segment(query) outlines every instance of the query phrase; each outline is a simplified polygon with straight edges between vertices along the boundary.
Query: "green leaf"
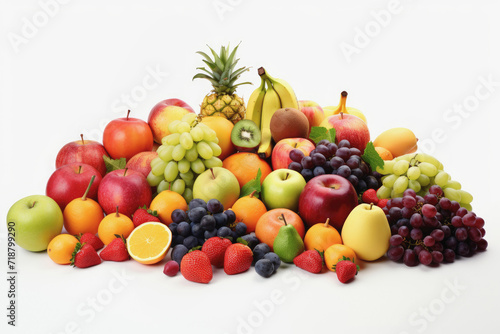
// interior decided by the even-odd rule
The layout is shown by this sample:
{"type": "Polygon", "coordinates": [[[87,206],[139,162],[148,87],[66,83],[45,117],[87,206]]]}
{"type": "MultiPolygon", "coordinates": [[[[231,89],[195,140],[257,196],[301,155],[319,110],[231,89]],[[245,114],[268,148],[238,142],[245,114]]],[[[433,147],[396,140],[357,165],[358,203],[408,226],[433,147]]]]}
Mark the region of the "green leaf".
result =
{"type": "Polygon", "coordinates": [[[375,149],[375,148],[372,142],[370,141],[367,145],[362,156],[360,157],[367,163],[368,163],[373,171],[378,167],[383,168],[384,164],[384,160],[383,160],[375,149]]]}
{"type": "Polygon", "coordinates": [[[323,127],[319,127],[313,126],[311,129],[310,136],[309,134],[309,139],[313,140],[316,144],[322,140],[327,140],[335,144],[336,132],[334,128],[328,129],[327,129],[323,127]]]}
{"type": "Polygon", "coordinates": [[[116,159],[112,159],[104,155],[103,154],[103,158],[106,166],[107,173],[108,173],[115,170],[124,169],[126,165],[126,159],[124,158],[116,159]]]}
{"type": "Polygon", "coordinates": [[[259,168],[256,176],[257,177],[252,180],[248,182],[242,187],[240,195],[240,198],[246,196],[250,195],[253,191],[257,192],[253,195],[257,198],[259,198],[259,195],[261,191],[261,175],[262,177],[261,169],[259,168]]]}

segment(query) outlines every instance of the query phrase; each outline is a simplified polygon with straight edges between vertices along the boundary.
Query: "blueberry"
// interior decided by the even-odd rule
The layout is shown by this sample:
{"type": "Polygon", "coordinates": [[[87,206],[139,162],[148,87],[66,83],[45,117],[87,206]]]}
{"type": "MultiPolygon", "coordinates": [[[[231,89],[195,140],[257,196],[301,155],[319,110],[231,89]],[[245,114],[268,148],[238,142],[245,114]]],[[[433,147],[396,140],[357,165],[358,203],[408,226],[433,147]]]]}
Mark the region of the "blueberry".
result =
{"type": "Polygon", "coordinates": [[[225,224],[231,224],[235,222],[236,218],[235,213],[231,210],[227,210],[223,212],[227,217],[227,223],[225,224]]]}
{"type": "Polygon", "coordinates": [[[213,214],[220,213],[224,212],[224,208],[222,204],[219,200],[215,199],[210,199],[207,203],[207,210],[213,214]]]}
{"type": "Polygon", "coordinates": [[[178,244],[172,249],[171,258],[175,261],[180,265],[182,258],[188,251],[188,248],[182,244],[178,244]]]}
{"type": "Polygon", "coordinates": [[[261,244],[256,245],[253,250],[253,258],[254,258],[253,262],[255,263],[259,260],[263,258],[264,258],[265,254],[269,253],[270,252],[270,248],[267,244],[263,243],[259,243],[261,244]]]}
{"type": "Polygon", "coordinates": [[[241,237],[244,240],[248,243],[247,245],[253,252],[253,250],[257,244],[261,243],[260,242],[253,232],[249,234],[247,234],[241,237]]]}
{"type": "Polygon", "coordinates": [[[200,224],[202,229],[205,231],[212,231],[216,226],[216,221],[214,217],[210,215],[205,215],[201,220],[200,224]]]}
{"type": "Polygon", "coordinates": [[[267,278],[271,276],[274,272],[274,266],[272,261],[267,259],[261,259],[256,262],[255,267],[256,272],[261,276],[267,278]]]}
{"type": "Polygon", "coordinates": [[[191,233],[191,227],[189,223],[185,222],[182,222],[178,224],[177,229],[177,233],[179,236],[186,237],[190,235],[191,233]]]}
{"type": "Polygon", "coordinates": [[[220,228],[219,227],[217,234],[217,236],[222,237],[226,237],[231,236],[232,231],[231,230],[229,227],[225,226],[224,226],[220,228]]]}
{"type": "Polygon", "coordinates": [[[197,246],[198,246],[198,239],[194,236],[189,236],[184,239],[183,244],[186,248],[191,249],[197,246]]]}
{"type": "Polygon", "coordinates": [[[205,209],[207,209],[207,205],[205,201],[199,198],[194,198],[196,199],[191,200],[189,204],[189,210],[191,210],[198,207],[202,207],[205,209]]]}
{"type": "Polygon", "coordinates": [[[171,217],[172,221],[175,223],[179,223],[187,220],[187,217],[186,212],[180,209],[176,209],[172,212],[171,217]]]}
{"type": "Polygon", "coordinates": [[[197,238],[203,237],[204,235],[204,230],[202,229],[200,224],[194,224],[194,226],[192,226],[191,231],[192,235],[196,237],[197,238]]]}
{"type": "Polygon", "coordinates": [[[217,235],[217,231],[219,230],[216,229],[211,230],[213,231],[205,231],[204,234],[204,238],[207,239],[208,239],[217,235]]]}
{"type": "Polygon", "coordinates": [[[191,222],[198,223],[200,223],[201,219],[206,215],[207,215],[207,211],[205,208],[201,207],[197,207],[188,211],[188,216],[191,222]]]}
{"type": "Polygon", "coordinates": [[[241,236],[245,235],[247,231],[247,225],[242,222],[238,222],[240,223],[237,223],[234,230],[238,236],[238,237],[241,236]]]}
{"type": "Polygon", "coordinates": [[[270,252],[264,255],[264,259],[268,259],[269,260],[273,263],[274,267],[274,272],[276,272],[278,268],[279,268],[281,264],[281,260],[278,255],[273,252],[270,252]]]}
{"type": "Polygon", "coordinates": [[[214,214],[213,216],[216,222],[216,228],[220,228],[220,227],[228,225],[227,224],[227,217],[225,213],[216,213],[218,214],[214,214]]]}

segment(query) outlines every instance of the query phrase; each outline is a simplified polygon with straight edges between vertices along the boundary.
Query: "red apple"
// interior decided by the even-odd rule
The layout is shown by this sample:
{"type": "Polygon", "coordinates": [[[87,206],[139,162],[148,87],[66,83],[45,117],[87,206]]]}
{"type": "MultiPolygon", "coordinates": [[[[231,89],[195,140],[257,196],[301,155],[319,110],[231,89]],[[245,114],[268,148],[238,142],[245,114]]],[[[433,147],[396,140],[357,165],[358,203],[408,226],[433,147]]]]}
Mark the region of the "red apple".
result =
{"type": "Polygon", "coordinates": [[[126,118],[119,118],[109,122],[104,130],[103,137],[103,143],[106,150],[113,159],[124,158],[128,160],[136,154],[145,151],[151,151],[153,148],[153,137],[152,132],[149,126],[145,121],[135,118],[129,118],[130,110],[129,110],[126,118]]]}
{"type": "Polygon", "coordinates": [[[98,191],[98,201],[106,214],[110,214],[116,211],[116,207],[119,206],[119,212],[130,217],[140,207],[146,205],[148,208],[152,200],[152,194],[151,189],[145,177],[141,172],[130,169],[121,169],[110,172],[103,178],[98,191]]]}
{"type": "Polygon", "coordinates": [[[358,148],[362,153],[370,139],[370,134],[366,123],[358,117],[353,115],[341,113],[334,115],[328,117],[319,125],[328,129],[335,128],[336,132],[336,141],[339,142],[344,139],[348,140],[352,147],[358,148]]]}
{"type": "Polygon", "coordinates": [[[56,169],[64,165],[75,162],[88,164],[94,167],[102,176],[106,174],[106,167],[103,156],[109,156],[103,145],[96,141],[90,140],[83,140],[83,134],[81,135],[81,140],[71,142],[63,146],[58,153],[56,159],[56,169]]]}
{"type": "Polygon", "coordinates": [[[153,133],[154,141],[161,144],[162,138],[170,134],[168,130],[168,125],[174,120],[180,120],[185,114],[190,113],[195,113],[193,109],[189,105],[183,101],[179,99],[168,99],[161,101],[154,106],[151,111],[148,118],[148,123],[153,133]]]}
{"type": "Polygon", "coordinates": [[[79,198],[83,196],[93,175],[96,176],[88,194],[87,197],[97,200],[97,196],[98,188],[102,178],[101,174],[93,167],[91,165],[75,162],[63,166],[55,170],[48,180],[46,188],[46,195],[55,200],[62,210],[63,210],[69,202],[76,198],[79,198]]]}
{"type": "Polygon", "coordinates": [[[298,101],[299,105],[299,109],[307,118],[309,122],[309,133],[310,131],[312,126],[320,126],[321,122],[323,121],[325,117],[323,109],[315,102],[311,101],[301,100],[302,101],[298,101]]]}
{"type": "Polygon", "coordinates": [[[301,150],[307,157],[311,151],[315,149],[315,145],[309,140],[304,138],[287,138],[279,141],[275,146],[272,152],[272,164],[273,170],[284,168],[288,168],[288,166],[292,161],[289,156],[290,151],[296,148],[301,150]]]}
{"type": "Polygon", "coordinates": [[[141,172],[146,178],[151,170],[151,162],[154,158],[158,157],[158,153],[151,151],[147,151],[145,152],[141,152],[135,155],[129,160],[127,162],[125,167],[134,170],[141,172]]]}
{"type": "Polygon", "coordinates": [[[345,220],[349,214],[358,204],[358,196],[352,184],[346,179],[340,176],[331,174],[324,174],[312,178],[306,185],[299,199],[299,214],[305,223],[310,227],[318,223],[324,223],[328,217],[331,223],[340,233],[345,220]]]}

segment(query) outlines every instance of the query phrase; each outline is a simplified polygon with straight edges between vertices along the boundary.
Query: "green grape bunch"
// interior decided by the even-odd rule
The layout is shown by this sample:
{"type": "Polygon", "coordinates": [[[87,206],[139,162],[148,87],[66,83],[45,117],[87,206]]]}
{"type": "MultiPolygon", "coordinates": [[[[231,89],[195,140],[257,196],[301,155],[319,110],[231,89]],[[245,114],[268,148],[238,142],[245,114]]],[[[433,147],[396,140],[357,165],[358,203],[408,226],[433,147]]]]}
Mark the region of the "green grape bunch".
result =
{"type": "Polygon", "coordinates": [[[384,175],[382,178],[382,185],[377,191],[377,196],[382,199],[402,197],[405,190],[409,188],[414,190],[419,196],[425,196],[432,185],[438,185],[443,189],[445,197],[453,201],[457,201],[461,206],[467,208],[470,212],[473,198],[471,194],[461,189],[461,184],[451,178],[449,174],[445,172],[443,164],[431,155],[424,153],[410,153],[385,162],[383,168],[377,168],[377,172],[384,175]]]}
{"type": "Polygon", "coordinates": [[[149,185],[157,188],[158,193],[165,190],[170,190],[180,194],[189,202],[193,199],[192,188],[196,177],[207,169],[215,167],[222,167],[222,161],[217,157],[222,153],[221,148],[218,144],[218,139],[215,131],[206,125],[200,122],[197,115],[193,113],[188,113],[180,120],[174,120],[168,126],[170,134],[162,138],[162,143],[157,150],[158,156],[151,161],[151,171],[147,177],[149,185]]]}

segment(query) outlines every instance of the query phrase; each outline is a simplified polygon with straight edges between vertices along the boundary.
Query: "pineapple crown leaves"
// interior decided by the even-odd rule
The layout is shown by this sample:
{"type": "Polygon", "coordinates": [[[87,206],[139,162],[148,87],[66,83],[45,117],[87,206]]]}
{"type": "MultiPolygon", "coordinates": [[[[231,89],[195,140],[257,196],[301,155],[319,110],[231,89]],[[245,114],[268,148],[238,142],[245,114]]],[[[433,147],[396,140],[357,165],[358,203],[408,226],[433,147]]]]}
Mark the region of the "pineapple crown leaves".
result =
{"type": "Polygon", "coordinates": [[[207,65],[210,70],[208,70],[204,67],[198,67],[197,70],[200,70],[206,73],[197,73],[192,79],[201,78],[209,80],[212,84],[214,92],[220,94],[233,94],[238,86],[245,84],[251,84],[250,82],[246,82],[235,84],[236,81],[244,71],[249,71],[248,67],[242,67],[234,71],[234,69],[239,60],[234,58],[239,45],[239,44],[230,52],[229,44],[227,48],[221,45],[221,49],[218,55],[211,47],[207,45],[213,56],[213,60],[207,53],[200,51],[196,52],[204,57],[203,62],[207,65]]]}
{"type": "MultiPolygon", "coordinates": [[[[342,258],[338,260],[337,264],[333,265],[332,269],[336,270],[336,266],[341,262],[344,261],[348,261],[354,263],[355,263],[353,258],[353,260],[352,260],[348,257],[343,256],[342,258]]],[[[356,276],[357,274],[358,273],[360,269],[359,265],[356,264],[356,276]]]]}

